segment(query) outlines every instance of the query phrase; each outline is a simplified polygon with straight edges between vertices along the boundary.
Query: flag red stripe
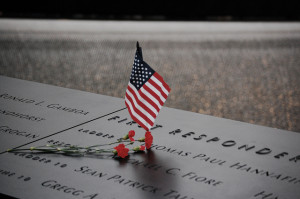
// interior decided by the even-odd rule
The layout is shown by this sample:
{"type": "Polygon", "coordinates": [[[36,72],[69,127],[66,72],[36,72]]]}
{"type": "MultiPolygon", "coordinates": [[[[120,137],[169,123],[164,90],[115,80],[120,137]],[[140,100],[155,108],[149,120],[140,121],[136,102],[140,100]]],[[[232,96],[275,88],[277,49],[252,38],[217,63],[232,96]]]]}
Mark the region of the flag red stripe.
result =
{"type": "Polygon", "coordinates": [[[158,85],[150,78],[148,81],[151,85],[155,87],[161,94],[163,97],[163,98],[167,99],[167,95],[163,92],[160,86],[158,85]]]}
{"type": "MultiPolygon", "coordinates": [[[[136,90],[135,86],[130,83],[128,85],[134,92],[141,102],[142,103],[146,106],[156,115],[158,114],[158,111],[145,99],[139,94],[142,92],[143,92],[143,94],[147,96],[147,97],[151,99],[145,92],[144,94],[144,88],[143,90],[142,88],[140,93],[138,90],[136,90]]],[[[159,108],[159,109],[161,108],[157,105],[159,108]]]]}
{"type": "MultiPolygon", "coordinates": [[[[149,124],[152,126],[154,123],[145,115],[138,109],[136,107],[134,104],[134,103],[131,97],[126,93],[126,97],[130,102],[135,112],[136,113],[142,118],[149,124]]],[[[136,98],[135,100],[137,100],[136,98]]]]}
{"type": "Polygon", "coordinates": [[[171,89],[170,88],[164,81],[162,77],[161,77],[156,71],[153,75],[160,81],[168,92],[170,92],[171,89]]]}
{"type": "Polygon", "coordinates": [[[138,91],[141,97],[150,104],[157,110],[158,113],[160,109],[159,108],[153,101],[142,92],[141,93],[141,89],[138,91]]]}
{"type": "Polygon", "coordinates": [[[158,99],[158,101],[162,107],[163,105],[163,103],[158,95],[145,84],[144,83],[143,87],[146,91],[150,93],[157,101],[158,99]]]}
{"type": "Polygon", "coordinates": [[[130,115],[132,119],[145,129],[148,130],[150,129],[147,127],[139,120],[133,115],[129,106],[125,100],[125,103],[128,109],[130,115]]]}
{"type": "Polygon", "coordinates": [[[155,119],[156,118],[156,114],[150,109],[141,102],[135,93],[132,88],[131,89],[129,85],[127,88],[127,89],[134,97],[139,106],[140,106],[147,112],[155,119]]]}

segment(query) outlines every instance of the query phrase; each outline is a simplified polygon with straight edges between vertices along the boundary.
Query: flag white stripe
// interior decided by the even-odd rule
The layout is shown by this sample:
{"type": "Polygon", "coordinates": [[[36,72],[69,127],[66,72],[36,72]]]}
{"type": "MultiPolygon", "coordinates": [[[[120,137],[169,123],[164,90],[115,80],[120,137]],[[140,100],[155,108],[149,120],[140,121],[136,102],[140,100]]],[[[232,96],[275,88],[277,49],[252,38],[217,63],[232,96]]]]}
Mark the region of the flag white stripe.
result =
{"type": "Polygon", "coordinates": [[[169,92],[167,91],[163,85],[156,77],[152,75],[150,79],[152,79],[157,85],[161,87],[162,91],[168,96],[169,92]]]}
{"type": "Polygon", "coordinates": [[[166,99],[161,95],[161,92],[156,89],[151,83],[147,82],[144,84],[149,87],[151,90],[157,94],[162,102],[165,102],[166,99]]]}
{"type": "Polygon", "coordinates": [[[157,99],[154,97],[147,91],[142,87],[140,90],[142,92],[149,98],[151,99],[149,100],[151,100],[157,105],[160,110],[161,108],[161,106],[157,99]]]}
{"type": "Polygon", "coordinates": [[[134,110],[130,101],[126,98],[125,99],[126,103],[129,105],[131,113],[141,122],[147,127],[150,129],[151,127],[151,125],[146,122],[142,117],[139,117],[141,116],[137,114],[134,110]]]}
{"type": "Polygon", "coordinates": [[[140,107],[136,101],[135,97],[133,96],[129,90],[126,91],[126,92],[131,98],[133,102],[135,107],[140,111],[148,118],[149,118],[153,123],[155,119],[145,110],[141,107],[140,107]]]}
{"type": "Polygon", "coordinates": [[[158,114],[157,110],[149,103],[143,98],[142,98],[134,86],[129,82],[128,86],[134,91],[139,101],[149,108],[156,116],[158,114]]]}

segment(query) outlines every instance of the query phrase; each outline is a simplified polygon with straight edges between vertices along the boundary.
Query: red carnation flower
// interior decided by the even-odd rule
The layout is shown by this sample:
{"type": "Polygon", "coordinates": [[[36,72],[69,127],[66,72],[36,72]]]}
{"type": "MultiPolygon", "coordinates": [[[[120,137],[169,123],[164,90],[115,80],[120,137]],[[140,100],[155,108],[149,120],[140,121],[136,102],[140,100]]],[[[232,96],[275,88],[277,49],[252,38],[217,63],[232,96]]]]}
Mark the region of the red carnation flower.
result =
{"type": "Polygon", "coordinates": [[[125,145],[124,144],[120,144],[117,146],[113,148],[117,151],[118,151],[122,149],[123,148],[125,148],[125,145]]]}
{"type": "Polygon", "coordinates": [[[150,149],[151,146],[153,141],[153,135],[152,137],[151,132],[147,131],[145,134],[145,144],[147,149],[150,149]]]}
{"type": "Polygon", "coordinates": [[[128,156],[129,149],[127,147],[126,149],[124,144],[120,144],[117,146],[113,148],[116,150],[116,151],[119,157],[124,158],[127,156],[128,156]]]}
{"type": "Polygon", "coordinates": [[[130,141],[134,142],[135,141],[133,137],[135,136],[135,131],[134,130],[130,130],[128,134],[128,136],[130,140],[130,141]]]}
{"type": "Polygon", "coordinates": [[[141,151],[144,151],[145,150],[145,146],[141,145],[140,148],[141,151]]]}

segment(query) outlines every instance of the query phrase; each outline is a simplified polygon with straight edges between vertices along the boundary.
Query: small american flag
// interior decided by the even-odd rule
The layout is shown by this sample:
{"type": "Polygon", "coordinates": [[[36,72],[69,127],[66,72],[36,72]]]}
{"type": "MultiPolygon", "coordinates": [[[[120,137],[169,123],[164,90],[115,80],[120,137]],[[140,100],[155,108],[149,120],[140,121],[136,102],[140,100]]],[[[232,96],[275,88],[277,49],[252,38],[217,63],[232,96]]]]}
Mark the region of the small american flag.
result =
{"type": "Polygon", "coordinates": [[[143,60],[141,47],[139,47],[139,43],[137,41],[137,48],[130,78],[126,92],[125,103],[132,118],[136,122],[146,130],[149,130],[154,124],[155,119],[158,113],[166,100],[170,90],[169,86],[165,83],[162,77],[156,72],[145,62],[143,60]]]}

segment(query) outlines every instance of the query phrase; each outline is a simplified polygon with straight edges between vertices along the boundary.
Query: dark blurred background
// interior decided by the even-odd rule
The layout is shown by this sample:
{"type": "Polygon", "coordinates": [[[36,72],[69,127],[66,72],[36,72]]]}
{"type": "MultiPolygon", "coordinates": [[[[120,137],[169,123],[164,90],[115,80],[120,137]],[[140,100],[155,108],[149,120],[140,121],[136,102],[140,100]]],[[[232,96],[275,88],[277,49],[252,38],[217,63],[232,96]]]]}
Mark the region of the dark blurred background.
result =
{"type": "Polygon", "coordinates": [[[165,106],[266,126],[300,132],[300,15],[298,3],[288,1],[217,1],[213,0],[194,3],[186,1],[177,3],[132,1],[128,2],[92,2],[56,1],[35,3],[10,1],[0,6],[0,75],[39,82],[112,96],[123,98],[129,78],[137,39],[141,44],[145,61],[163,76],[172,89],[165,106]]]}
{"type": "Polygon", "coordinates": [[[61,1],[16,1],[12,0],[2,4],[0,8],[0,13],[1,17],[12,18],[29,18],[66,19],[125,20],[154,20],[197,21],[201,20],[216,21],[300,21],[299,1],[280,0],[274,1],[267,0],[255,1],[241,1],[237,0],[229,1],[214,0],[204,1],[108,1],[110,0],[102,1],[61,1]]]}

